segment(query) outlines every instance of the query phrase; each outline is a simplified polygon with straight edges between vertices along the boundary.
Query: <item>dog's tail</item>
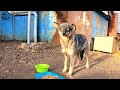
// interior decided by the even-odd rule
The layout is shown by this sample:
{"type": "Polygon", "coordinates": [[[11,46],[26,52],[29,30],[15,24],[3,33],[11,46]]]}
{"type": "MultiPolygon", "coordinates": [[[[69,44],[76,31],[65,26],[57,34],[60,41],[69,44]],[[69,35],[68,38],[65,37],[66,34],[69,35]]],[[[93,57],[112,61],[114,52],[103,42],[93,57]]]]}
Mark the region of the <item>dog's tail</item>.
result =
{"type": "Polygon", "coordinates": [[[82,61],[83,59],[84,51],[83,49],[80,53],[80,57],[82,61]]]}

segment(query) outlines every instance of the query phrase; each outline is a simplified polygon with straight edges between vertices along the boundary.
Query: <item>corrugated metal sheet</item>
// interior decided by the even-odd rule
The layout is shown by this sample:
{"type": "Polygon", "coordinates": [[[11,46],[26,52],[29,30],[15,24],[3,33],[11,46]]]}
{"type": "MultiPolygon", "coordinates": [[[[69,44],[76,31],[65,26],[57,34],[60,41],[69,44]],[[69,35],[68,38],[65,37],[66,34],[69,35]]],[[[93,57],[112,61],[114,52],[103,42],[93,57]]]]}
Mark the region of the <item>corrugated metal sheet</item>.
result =
{"type": "Polygon", "coordinates": [[[118,12],[118,33],[120,33],[120,12],[118,12]]]}
{"type": "MultiPolygon", "coordinates": [[[[0,25],[0,35],[2,38],[2,40],[27,40],[27,29],[28,21],[28,17],[27,15],[13,16],[13,15],[8,13],[8,11],[1,11],[0,14],[1,19],[0,20],[1,24],[0,25]]],[[[54,21],[56,21],[56,16],[54,11],[37,11],[38,15],[38,25],[37,29],[38,33],[38,40],[44,41],[51,42],[56,31],[56,29],[54,25],[54,21]]],[[[34,17],[32,14],[31,25],[31,41],[33,41],[34,37],[34,17]]]]}
{"type": "Polygon", "coordinates": [[[14,39],[17,40],[26,40],[27,31],[27,27],[26,29],[27,26],[26,23],[25,16],[15,16],[14,19],[14,39]]]}
{"type": "MultiPolygon", "coordinates": [[[[26,15],[22,16],[14,16],[14,39],[17,40],[27,40],[27,30],[28,26],[27,28],[28,24],[28,16],[26,15]]],[[[33,33],[34,35],[34,17],[32,14],[31,23],[31,42],[33,39],[33,35],[34,37],[33,33]]]]}
{"type": "Polygon", "coordinates": [[[1,16],[1,21],[0,25],[1,23],[1,29],[0,31],[1,33],[0,32],[1,40],[12,40],[13,38],[13,28],[12,24],[13,20],[13,15],[10,14],[6,11],[1,11],[0,18],[1,16]]]}
{"type": "Polygon", "coordinates": [[[55,27],[54,23],[56,20],[56,16],[54,11],[50,11],[49,14],[49,20],[48,24],[49,22],[48,26],[49,24],[49,29],[48,30],[50,31],[47,32],[48,38],[48,42],[52,42],[50,41],[52,40],[54,35],[56,31],[56,27],[55,27]]]}
{"type": "Polygon", "coordinates": [[[106,18],[99,14],[95,12],[93,12],[92,26],[92,37],[99,36],[107,36],[108,28],[108,20],[106,18]]]}
{"type": "Polygon", "coordinates": [[[117,36],[118,24],[118,14],[116,13],[114,13],[110,21],[109,21],[108,34],[110,36],[115,36],[116,37],[117,36]]]}
{"type": "Polygon", "coordinates": [[[51,42],[51,40],[52,40],[54,35],[56,31],[56,29],[54,25],[54,23],[56,20],[56,16],[54,11],[40,11],[39,14],[39,22],[38,26],[39,26],[38,36],[41,41],[44,41],[51,42]]]}

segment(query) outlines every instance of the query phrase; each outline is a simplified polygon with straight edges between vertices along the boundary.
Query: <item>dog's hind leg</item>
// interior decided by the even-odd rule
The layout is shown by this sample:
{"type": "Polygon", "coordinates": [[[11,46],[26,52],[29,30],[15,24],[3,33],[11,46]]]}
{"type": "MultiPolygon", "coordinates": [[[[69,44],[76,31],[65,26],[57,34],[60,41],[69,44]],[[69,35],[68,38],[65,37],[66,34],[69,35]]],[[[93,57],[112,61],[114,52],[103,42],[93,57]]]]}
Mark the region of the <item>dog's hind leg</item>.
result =
{"type": "Polygon", "coordinates": [[[89,69],[88,57],[87,55],[86,58],[86,68],[89,69]]]}
{"type": "Polygon", "coordinates": [[[80,54],[81,60],[83,59],[84,51],[83,49],[81,52],[80,50],[80,54]]]}
{"type": "Polygon", "coordinates": [[[85,54],[86,64],[86,68],[89,69],[89,63],[88,59],[89,51],[87,50],[85,50],[85,54]]]}
{"type": "Polygon", "coordinates": [[[66,72],[67,70],[67,62],[68,56],[65,52],[64,54],[65,59],[64,63],[64,67],[62,72],[66,72]]]}

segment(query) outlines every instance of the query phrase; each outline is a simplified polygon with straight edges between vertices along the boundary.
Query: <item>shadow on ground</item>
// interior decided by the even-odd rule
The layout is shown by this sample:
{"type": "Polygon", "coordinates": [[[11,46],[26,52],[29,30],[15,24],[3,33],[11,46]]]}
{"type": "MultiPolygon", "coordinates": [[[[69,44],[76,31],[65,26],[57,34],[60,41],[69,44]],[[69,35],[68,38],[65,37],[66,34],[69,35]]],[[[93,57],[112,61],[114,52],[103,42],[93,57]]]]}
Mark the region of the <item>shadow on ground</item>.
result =
{"type": "MultiPolygon", "coordinates": [[[[88,69],[90,69],[94,66],[102,62],[103,61],[104,61],[110,57],[110,55],[107,55],[101,56],[96,59],[93,58],[97,55],[96,54],[92,54],[94,55],[91,55],[89,59],[90,59],[89,64],[90,68],[88,69]]],[[[75,68],[76,70],[72,73],[74,74],[84,69],[86,69],[85,65],[86,63],[85,59],[83,63],[82,61],[82,65],[80,65],[80,66],[75,68]],[[80,69],[80,67],[81,67],[81,68],[80,69]]]]}

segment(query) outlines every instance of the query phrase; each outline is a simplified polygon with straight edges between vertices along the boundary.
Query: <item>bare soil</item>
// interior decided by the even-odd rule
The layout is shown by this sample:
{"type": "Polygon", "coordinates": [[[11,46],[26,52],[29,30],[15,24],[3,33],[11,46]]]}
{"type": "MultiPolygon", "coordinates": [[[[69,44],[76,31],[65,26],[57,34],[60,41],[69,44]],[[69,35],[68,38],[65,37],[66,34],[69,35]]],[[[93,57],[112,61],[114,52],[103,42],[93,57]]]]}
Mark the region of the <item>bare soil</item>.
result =
{"type": "MultiPolygon", "coordinates": [[[[0,79],[35,79],[34,74],[37,73],[35,69],[35,65],[39,63],[46,63],[50,65],[50,67],[49,71],[56,72],[56,73],[61,75],[67,79],[69,79],[67,76],[62,73],[61,72],[63,68],[64,59],[63,55],[59,46],[55,46],[47,44],[43,44],[43,47],[38,44],[38,47],[29,49],[27,47],[21,48],[20,47],[21,43],[19,42],[13,42],[4,41],[0,42],[0,79]]],[[[90,51],[89,61],[90,69],[86,69],[85,66],[85,60],[80,60],[80,66],[74,69],[73,74],[74,79],[120,79],[120,58],[118,53],[118,55],[112,54],[114,55],[109,55],[111,54],[107,53],[96,51],[90,51]]],[[[68,65],[69,67],[69,62],[68,65]]]]}

